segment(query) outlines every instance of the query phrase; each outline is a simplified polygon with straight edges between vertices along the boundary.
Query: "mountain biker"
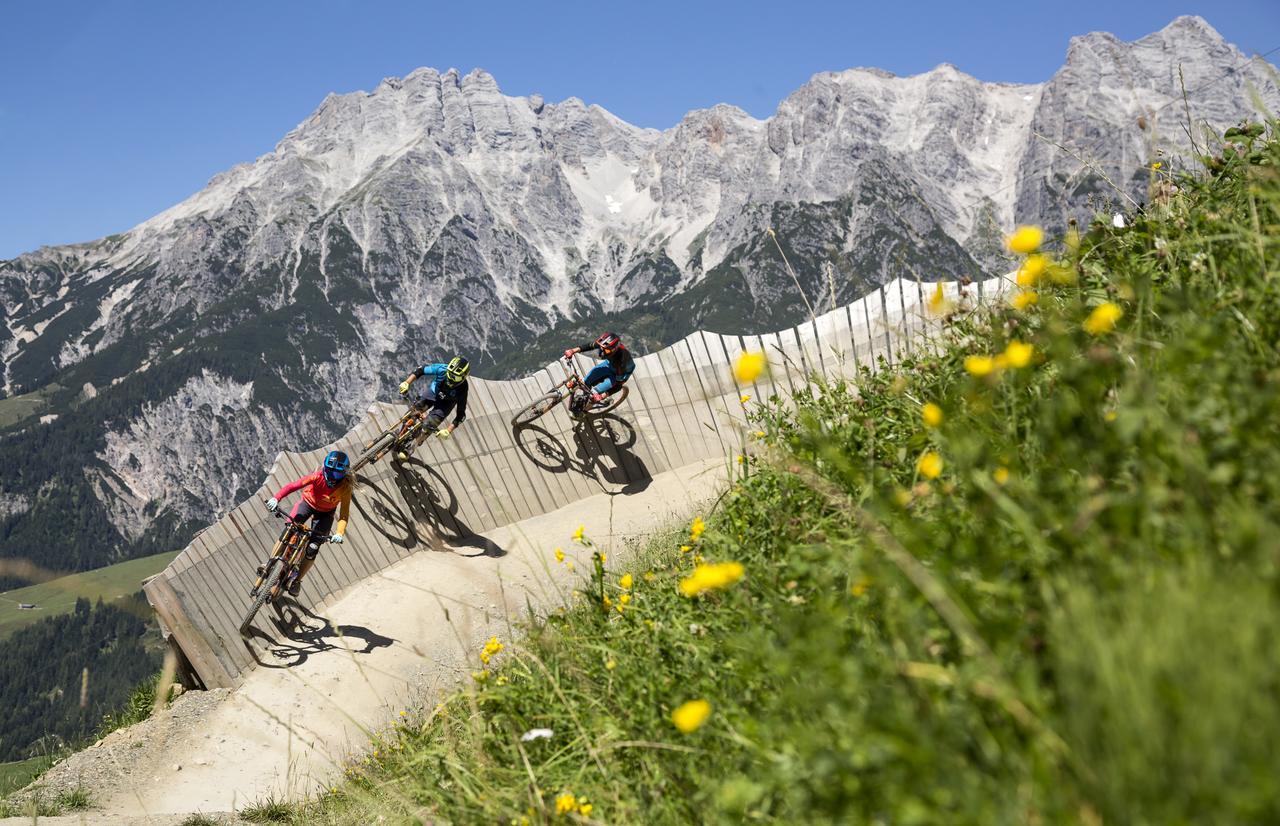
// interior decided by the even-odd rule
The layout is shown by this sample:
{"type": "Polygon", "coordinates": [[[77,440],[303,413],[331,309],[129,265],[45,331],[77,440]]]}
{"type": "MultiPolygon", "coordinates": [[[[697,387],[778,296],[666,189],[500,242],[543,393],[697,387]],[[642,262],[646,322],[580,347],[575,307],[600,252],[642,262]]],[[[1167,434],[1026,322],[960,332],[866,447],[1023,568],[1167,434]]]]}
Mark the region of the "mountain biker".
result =
{"type": "Polygon", "coordinates": [[[313,534],[305,552],[305,558],[297,576],[287,590],[292,597],[298,595],[303,578],[314,564],[319,552],[319,545],[333,526],[335,512],[340,507],[336,529],[328,539],[335,544],[344,544],[355,474],[349,474],[350,460],[345,452],[335,450],[328,453],[319,469],[284,486],[265,504],[272,513],[278,512],[280,501],[295,491],[302,490],[302,496],[290,514],[290,518],[303,524],[311,517],[313,534]]]}
{"type": "MultiPolygon", "coordinates": [[[[398,391],[419,412],[429,409],[423,430],[415,440],[415,445],[421,445],[429,433],[434,432],[441,438],[449,438],[454,430],[465,421],[468,391],[469,360],[459,355],[454,357],[447,363],[433,363],[422,366],[409,375],[399,386],[398,391]],[[439,426],[456,405],[457,411],[453,422],[444,428],[439,426]],[[415,385],[417,380],[428,376],[429,380],[415,385]]],[[[402,450],[395,455],[399,461],[408,461],[407,451],[402,450]]]]}
{"type": "Polygon", "coordinates": [[[617,334],[612,332],[605,332],[593,341],[565,350],[563,355],[567,359],[577,353],[595,350],[604,358],[584,377],[585,384],[591,389],[591,403],[597,403],[618,390],[629,379],[635,368],[634,359],[617,334]]]}

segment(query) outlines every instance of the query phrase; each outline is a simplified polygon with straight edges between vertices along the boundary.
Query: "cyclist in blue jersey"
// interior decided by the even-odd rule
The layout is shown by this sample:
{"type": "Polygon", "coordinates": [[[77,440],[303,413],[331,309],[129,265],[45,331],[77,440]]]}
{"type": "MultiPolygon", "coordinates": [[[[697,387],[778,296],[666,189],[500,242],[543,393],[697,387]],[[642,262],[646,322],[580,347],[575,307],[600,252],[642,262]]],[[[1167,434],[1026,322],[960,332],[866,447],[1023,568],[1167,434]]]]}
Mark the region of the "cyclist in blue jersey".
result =
{"type": "Polygon", "coordinates": [[[603,358],[583,379],[592,392],[591,399],[592,403],[597,403],[618,390],[630,378],[635,368],[635,362],[630,351],[623,345],[619,336],[612,332],[606,332],[593,341],[565,350],[564,357],[570,358],[577,353],[595,350],[603,358]]]}
{"type": "MultiPolygon", "coordinates": [[[[417,438],[415,444],[419,445],[433,431],[441,438],[449,438],[454,430],[465,421],[468,392],[469,361],[461,356],[456,356],[447,363],[430,363],[419,368],[409,375],[399,386],[398,390],[414,408],[420,411],[427,411],[422,432],[417,438]],[[455,407],[457,412],[452,423],[442,428],[441,423],[455,407]]],[[[408,461],[408,452],[401,450],[395,457],[401,461],[408,461]]]]}

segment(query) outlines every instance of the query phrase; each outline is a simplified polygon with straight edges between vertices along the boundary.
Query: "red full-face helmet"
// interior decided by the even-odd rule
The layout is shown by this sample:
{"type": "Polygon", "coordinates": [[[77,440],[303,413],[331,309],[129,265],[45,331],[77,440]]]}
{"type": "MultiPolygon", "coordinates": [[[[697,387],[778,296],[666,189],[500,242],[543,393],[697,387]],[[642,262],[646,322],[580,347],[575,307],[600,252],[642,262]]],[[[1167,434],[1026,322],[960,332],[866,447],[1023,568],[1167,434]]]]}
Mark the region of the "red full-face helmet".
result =
{"type": "Polygon", "coordinates": [[[599,337],[594,344],[605,354],[609,354],[622,346],[621,338],[615,333],[611,332],[606,332],[599,337]]]}

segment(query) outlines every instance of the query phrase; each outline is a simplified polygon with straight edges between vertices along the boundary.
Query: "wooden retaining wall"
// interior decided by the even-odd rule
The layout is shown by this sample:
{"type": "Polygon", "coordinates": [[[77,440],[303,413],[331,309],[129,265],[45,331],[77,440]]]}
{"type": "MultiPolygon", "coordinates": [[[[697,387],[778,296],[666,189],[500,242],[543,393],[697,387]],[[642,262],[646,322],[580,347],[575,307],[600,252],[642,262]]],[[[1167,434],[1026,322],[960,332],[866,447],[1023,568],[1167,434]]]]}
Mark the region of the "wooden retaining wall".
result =
{"type": "MultiPolygon", "coordinates": [[[[897,281],[814,320],[773,334],[736,336],[697,332],[662,350],[639,358],[628,398],[614,413],[575,428],[562,408],[548,413],[530,427],[515,429],[509,424],[515,413],[565,377],[559,362],[514,382],[471,379],[467,423],[449,440],[428,439],[402,467],[386,459],[361,471],[345,546],[326,546],[305,585],[308,602],[320,605],[351,585],[413,553],[446,543],[485,546],[485,531],[541,514],[602,491],[620,495],[643,488],[654,475],[703,459],[740,453],[744,444],[742,392],[764,400],[775,393],[786,398],[816,375],[831,378],[854,375],[859,365],[895,364],[900,354],[913,348],[931,322],[924,309],[936,285],[897,281]],[[752,386],[738,387],[731,367],[743,352],[766,352],[771,369],[752,386]]],[[[238,632],[254,571],[278,536],[282,523],[267,513],[262,502],[282,485],[315,469],[326,452],[337,447],[356,457],[366,443],[398,419],[404,406],[377,402],[358,426],[334,443],[305,453],[280,453],[259,490],[197,536],[167,568],[144,586],[166,633],[204,687],[233,687],[281,637],[271,608],[262,609],[248,638],[238,632]]],[[[971,307],[1003,292],[1008,279],[994,279],[961,289],[955,282],[943,285],[948,298],[971,307]]],[[[592,362],[579,356],[579,368],[589,370],[592,362]]]]}

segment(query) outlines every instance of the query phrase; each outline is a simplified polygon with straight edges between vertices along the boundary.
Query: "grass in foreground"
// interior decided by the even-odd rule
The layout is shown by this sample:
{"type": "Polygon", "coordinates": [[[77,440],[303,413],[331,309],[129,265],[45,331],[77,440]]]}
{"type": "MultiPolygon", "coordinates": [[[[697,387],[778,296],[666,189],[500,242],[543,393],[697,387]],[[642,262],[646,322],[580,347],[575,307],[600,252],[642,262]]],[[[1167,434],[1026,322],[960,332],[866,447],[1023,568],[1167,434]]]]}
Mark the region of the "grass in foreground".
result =
{"type": "Polygon", "coordinates": [[[33,818],[58,816],[71,812],[80,812],[89,809],[93,804],[92,798],[86,790],[79,788],[58,794],[51,799],[42,795],[37,795],[27,800],[17,802],[0,798],[0,818],[17,817],[29,817],[33,818]]]}
{"type": "Polygon", "coordinates": [[[987,317],[956,317],[938,347],[855,383],[824,386],[758,413],[761,446],[718,510],[622,572],[600,557],[573,608],[533,623],[519,642],[492,640],[479,655],[470,688],[386,734],[327,796],[289,813],[295,822],[662,823],[767,821],[783,823],[1274,823],[1280,819],[1275,745],[1280,729],[1280,442],[1280,146],[1239,132],[1207,180],[1176,179],[1182,193],[1121,230],[1099,225],[1066,242],[1061,256],[1040,259],[1028,232],[1019,294],[987,317]]]}

